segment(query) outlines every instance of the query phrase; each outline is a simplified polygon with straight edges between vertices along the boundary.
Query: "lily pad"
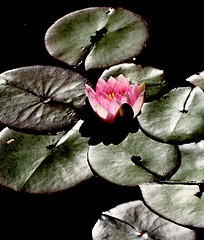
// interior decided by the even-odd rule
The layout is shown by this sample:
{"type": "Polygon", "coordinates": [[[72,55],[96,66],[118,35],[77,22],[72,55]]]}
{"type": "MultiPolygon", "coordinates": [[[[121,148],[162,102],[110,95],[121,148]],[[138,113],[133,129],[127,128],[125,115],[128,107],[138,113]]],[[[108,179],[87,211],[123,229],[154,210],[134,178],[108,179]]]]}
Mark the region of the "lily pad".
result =
{"type": "Polygon", "coordinates": [[[153,140],[144,135],[140,130],[136,134],[129,134],[127,138],[123,142],[118,145],[112,145],[106,146],[101,143],[101,144],[94,146],[89,146],[88,156],[88,160],[91,167],[98,175],[105,179],[109,181],[120,185],[131,186],[135,186],[140,183],[152,181],[162,179],[169,179],[177,170],[180,164],[180,156],[178,150],[175,146],[167,144],[160,143],[153,140]]]}
{"type": "Polygon", "coordinates": [[[167,83],[164,79],[164,74],[163,70],[157,69],[149,66],[145,67],[140,66],[142,65],[137,65],[130,63],[125,63],[114,66],[113,66],[103,72],[101,76],[104,80],[109,80],[107,79],[111,76],[115,78],[121,74],[122,74],[129,79],[131,87],[133,86],[136,81],[140,84],[144,82],[146,86],[145,95],[145,100],[147,101],[152,99],[152,98],[157,96],[161,94],[165,89],[167,85],[167,83]]]}
{"type": "Polygon", "coordinates": [[[103,68],[122,62],[139,54],[143,48],[148,38],[148,32],[146,23],[142,19],[141,17],[134,13],[124,9],[117,9],[102,7],[95,7],[84,9],[70,13],[61,18],[52,25],[48,30],[45,37],[45,42],[48,52],[54,57],[72,66],[78,65],[81,61],[85,61],[85,66],[86,70],[97,68],[103,68]]]}
{"type": "Polygon", "coordinates": [[[178,182],[180,181],[185,182],[189,182],[204,183],[204,140],[197,143],[184,144],[184,145],[179,146],[181,153],[181,165],[180,167],[176,173],[171,179],[171,181],[174,181],[178,182]]]}
{"type": "Polygon", "coordinates": [[[0,158],[0,184],[16,190],[38,193],[50,192],[54,192],[72,187],[90,178],[92,174],[86,160],[87,156],[87,139],[81,137],[78,130],[81,125],[81,121],[79,121],[72,129],[67,132],[63,131],[55,135],[38,135],[21,133],[7,128],[3,129],[0,133],[0,149],[1,153],[0,158]]]}
{"type": "Polygon", "coordinates": [[[102,213],[100,220],[98,220],[94,227],[92,231],[93,240],[100,240],[104,239],[111,240],[122,240],[120,239],[132,240],[139,239],[144,240],[148,239],[149,240],[158,239],[167,240],[171,239],[178,240],[182,239],[191,240],[196,239],[196,235],[194,231],[177,225],[162,218],[158,216],[152,212],[144,205],[142,201],[133,201],[131,202],[125,203],[117,206],[109,211],[102,213]]]}
{"type": "Polygon", "coordinates": [[[0,74],[0,123],[4,124],[10,127],[23,130],[44,131],[55,131],[67,127],[73,126],[78,119],[77,113],[85,104],[85,98],[84,83],[88,81],[82,76],[75,72],[56,67],[44,66],[33,66],[31,67],[24,67],[4,72],[5,73],[0,74]]]}
{"type": "Polygon", "coordinates": [[[171,184],[160,184],[153,183],[149,184],[144,184],[140,185],[140,186],[144,200],[148,207],[156,212],[162,216],[181,225],[202,228],[204,228],[204,196],[200,197],[196,196],[199,191],[200,191],[199,186],[195,185],[171,184]]]}
{"type": "Polygon", "coordinates": [[[186,80],[190,82],[196,86],[197,86],[204,90],[204,71],[200,72],[199,74],[195,74],[186,79],[186,80]]]}
{"type": "Polygon", "coordinates": [[[173,90],[169,93],[165,95],[161,98],[152,102],[144,104],[142,110],[142,114],[138,118],[141,127],[144,131],[148,135],[153,138],[163,142],[180,144],[185,143],[192,142],[202,137],[204,133],[204,126],[203,122],[204,116],[204,93],[198,86],[192,90],[189,86],[184,88],[178,88],[173,90]]]}

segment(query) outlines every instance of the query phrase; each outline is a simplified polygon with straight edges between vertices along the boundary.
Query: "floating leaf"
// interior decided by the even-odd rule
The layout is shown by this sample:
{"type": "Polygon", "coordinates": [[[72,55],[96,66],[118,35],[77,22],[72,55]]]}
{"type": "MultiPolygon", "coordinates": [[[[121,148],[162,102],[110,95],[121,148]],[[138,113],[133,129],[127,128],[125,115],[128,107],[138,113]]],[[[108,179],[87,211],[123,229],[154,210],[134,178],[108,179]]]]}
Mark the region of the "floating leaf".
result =
{"type": "Polygon", "coordinates": [[[78,130],[81,124],[80,120],[69,132],[60,132],[56,135],[42,135],[26,134],[14,131],[6,128],[0,132],[0,149],[1,153],[0,158],[0,182],[1,184],[14,189],[19,190],[38,193],[39,192],[54,192],[72,187],[83,181],[93,176],[89,168],[86,160],[87,156],[87,139],[81,137],[78,130]]]}
{"type": "Polygon", "coordinates": [[[131,86],[132,87],[136,81],[140,84],[144,82],[146,86],[145,95],[145,100],[149,100],[153,97],[157,96],[162,93],[167,85],[167,83],[164,79],[164,74],[163,70],[160,70],[152,67],[146,66],[148,67],[144,67],[130,63],[123,63],[125,64],[121,64],[114,66],[113,66],[103,72],[101,78],[105,79],[103,80],[108,80],[109,77],[112,76],[115,78],[121,74],[122,74],[129,79],[131,86]]]}
{"type": "Polygon", "coordinates": [[[74,66],[78,65],[81,61],[85,61],[85,66],[86,70],[97,68],[104,68],[124,61],[138,55],[143,48],[148,37],[148,33],[146,24],[141,17],[136,14],[124,9],[117,9],[101,7],[95,7],[80,10],[66,15],[54,23],[48,30],[45,37],[46,48],[52,56],[70,65],[74,66]]]}
{"type": "Polygon", "coordinates": [[[200,72],[199,74],[195,74],[186,79],[186,80],[190,82],[196,86],[197,86],[204,90],[204,71],[200,72]]]}
{"type": "Polygon", "coordinates": [[[0,122],[11,127],[23,130],[46,131],[50,131],[65,128],[63,127],[73,126],[77,119],[78,119],[77,112],[85,103],[84,83],[88,81],[79,74],[72,71],[56,67],[42,66],[33,66],[31,67],[25,67],[12,70],[0,74],[0,122]]]}
{"type": "Polygon", "coordinates": [[[182,227],[163,219],[152,212],[140,201],[134,201],[119,205],[109,211],[102,213],[100,220],[98,220],[94,227],[92,231],[93,240],[100,240],[104,239],[111,240],[120,240],[124,239],[129,240],[134,240],[139,239],[144,240],[148,239],[149,240],[158,239],[167,240],[171,239],[178,240],[182,239],[191,240],[196,239],[195,232],[189,229],[182,227]]]}
{"type": "Polygon", "coordinates": [[[129,134],[127,138],[123,142],[118,145],[114,145],[106,146],[101,143],[101,144],[94,146],[90,146],[88,153],[88,158],[91,168],[100,176],[111,182],[122,185],[135,186],[140,183],[145,182],[153,181],[156,179],[167,179],[176,171],[178,166],[180,163],[179,154],[177,149],[175,146],[161,143],[159,143],[147,137],[140,131],[135,134],[129,134]]]}
{"type": "Polygon", "coordinates": [[[204,195],[200,198],[195,195],[200,191],[200,190],[198,185],[168,184],[162,184],[150,183],[148,184],[141,184],[140,186],[144,200],[148,207],[164,217],[179,224],[187,226],[191,226],[200,228],[204,228],[204,195]]]}
{"type": "Polygon", "coordinates": [[[142,114],[138,118],[140,124],[142,128],[146,133],[154,138],[164,142],[171,143],[176,143],[181,144],[185,142],[191,142],[198,138],[201,138],[204,132],[204,126],[203,122],[204,116],[204,94],[202,90],[197,87],[193,89],[188,87],[184,88],[178,88],[173,90],[158,100],[152,101],[154,102],[144,104],[142,110],[142,114]]]}
{"type": "Polygon", "coordinates": [[[180,181],[187,182],[191,182],[204,183],[204,140],[197,143],[184,144],[184,145],[179,146],[181,153],[181,165],[177,172],[176,173],[171,179],[172,181],[176,181],[176,182],[180,181]]]}

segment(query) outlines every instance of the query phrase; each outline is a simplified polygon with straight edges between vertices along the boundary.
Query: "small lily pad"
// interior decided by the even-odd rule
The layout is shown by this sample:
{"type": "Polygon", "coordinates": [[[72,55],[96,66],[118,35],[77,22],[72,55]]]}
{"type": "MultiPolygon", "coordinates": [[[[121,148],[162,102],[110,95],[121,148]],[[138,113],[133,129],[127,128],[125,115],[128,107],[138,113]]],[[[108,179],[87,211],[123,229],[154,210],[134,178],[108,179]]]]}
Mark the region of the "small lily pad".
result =
{"type": "Polygon", "coordinates": [[[95,7],[84,9],[70,13],[61,18],[52,25],[48,30],[45,37],[45,42],[48,52],[54,57],[72,66],[78,65],[81,61],[85,61],[85,66],[86,70],[97,68],[104,68],[124,61],[138,55],[143,48],[148,38],[148,32],[146,23],[142,19],[141,17],[134,13],[121,8],[117,9],[102,7],[95,7]]]}
{"type": "Polygon", "coordinates": [[[172,175],[177,169],[180,163],[180,155],[176,146],[160,143],[153,140],[144,135],[140,130],[136,134],[129,134],[127,138],[123,142],[118,145],[112,145],[106,146],[101,143],[95,146],[89,146],[88,156],[88,160],[91,167],[98,175],[102,177],[111,182],[121,185],[131,186],[135,186],[140,183],[152,181],[162,179],[169,179],[172,175]]]}
{"type": "Polygon", "coordinates": [[[146,86],[145,95],[145,99],[146,101],[150,100],[155,97],[162,94],[162,93],[165,89],[167,85],[167,83],[164,79],[164,74],[163,70],[157,69],[149,66],[145,67],[140,66],[142,65],[137,65],[130,63],[123,63],[125,64],[121,64],[114,66],[113,66],[103,72],[101,76],[104,80],[109,80],[107,79],[111,76],[115,78],[122,74],[129,79],[131,87],[133,86],[136,81],[140,84],[144,82],[146,86]]]}
{"type": "Polygon", "coordinates": [[[180,144],[191,142],[199,139],[203,136],[204,132],[204,126],[203,122],[204,116],[204,93],[199,87],[195,87],[193,90],[189,87],[180,88],[174,89],[169,93],[165,95],[161,98],[152,102],[144,104],[142,110],[142,114],[138,118],[141,127],[145,133],[151,137],[160,141],[169,143],[180,144]]]}
{"type": "Polygon", "coordinates": [[[133,201],[119,205],[112,209],[106,212],[102,213],[100,220],[98,220],[94,227],[92,231],[93,240],[101,240],[105,239],[110,240],[120,240],[124,239],[129,240],[137,240],[135,239],[148,240],[158,239],[167,240],[172,239],[177,240],[184,239],[188,240],[192,240],[196,239],[196,235],[194,231],[177,225],[162,218],[152,212],[144,205],[142,201],[133,201]]]}
{"type": "Polygon", "coordinates": [[[198,185],[169,184],[162,184],[151,183],[147,184],[141,184],[140,187],[144,200],[148,207],[156,212],[162,216],[170,220],[182,225],[201,228],[204,228],[204,195],[200,197],[196,196],[200,190],[198,185]]]}
{"type": "Polygon", "coordinates": [[[84,85],[88,80],[78,73],[60,68],[47,66],[33,66],[31,67],[24,67],[4,72],[5,73],[0,74],[0,123],[16,129],[35,131],[57,131],[64,128],[71,128],[79,118],[77,114],[80,109],[85,105],[85,99],[86,97],[84,89],[84,85]]]}
{"type": "Polygon", "coordinates": [[[72,187],[92,177],[92,174],[86,160],[87,156],[87,145],[88,147],[87,139],[81,137],[78,131],[81,125],[81,121],[79,121],[72,129],[67,132],[63,131],[55,135],[38,135],[21,133],[7,128],[3,129],[0,133],[0,149],[1,153],[0,158],[0,184],[4,185],[12,189],[35,193],[39,193],[54,192],[72,187]]]}
{"type": "Polygon", "coordinates": [[[196,86],[197,86],[204,90],[204,71],[200,72],[199,74],[195,74],[186,79],[188,81],[196,86]]]}

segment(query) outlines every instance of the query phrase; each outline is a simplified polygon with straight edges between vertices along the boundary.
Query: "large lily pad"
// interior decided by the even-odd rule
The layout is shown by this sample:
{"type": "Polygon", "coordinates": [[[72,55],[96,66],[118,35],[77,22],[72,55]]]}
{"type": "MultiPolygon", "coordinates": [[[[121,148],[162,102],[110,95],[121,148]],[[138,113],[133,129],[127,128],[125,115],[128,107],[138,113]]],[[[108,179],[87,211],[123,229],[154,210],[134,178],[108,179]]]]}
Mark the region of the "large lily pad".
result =
{"type": "Polygon", "coordinates": [[[87,139],[81,137],[78,130],[81,125],[81,121],[79,121],[72,129],[67,132],[60,132],[55,135],[38,135],[21,133],[7,128],[3,129],[0,133],[0,153],[1,151],[0,160],[0,184],[18,190],[32,192],[54,192],[72,187],[90,178],[92,174],[86,160],[87,154],[87,139]]]}
{"type": "Polygon", "coordinates": [[[88,158],[91,168],[100,176],[111,182],[122,185],[131,186],[135,186],[140,183],[152,181],[162,179],[168,179],[177,169],[180,163],[180,158],[178,150],[175,146],[161,143],[155,141],[147,137],[140,131],[135,134],[129,134],[127,138],[123,142],[118,145],[112,145],[106,146],[101,143],[101,144],[94,146],[90,146],[88,153],[88,158]]]}
{"type": "Polygon", "coordinates": [[[137,65],[130,63],[124,63],[111,67],[103,72],[101,78],[105,79],[103,80],[108,80],[109,77],[112,76],[115,78],[121,74],[122,74],[129,79],[131,87],[133,86],[136,81],[140,84],[144,82],[146,86],[145,95],[145,100],[150,100],[154,97],[160,95],[164,90],[167,85],[167,83],[164,79],[164,74],[163,70],[157,69],[149,66],[145,67],[140,66],[142,65],[137,65]]]}
{"type": "Polygon", "coordinates": [[[148,33],[146,24],[141,17],[136,14],[124,9],[117,9],[102,7],[94,7],[80,10],[66,15],[54,23],[48,30],[45,37],[46,48],[52,56],[70,65],[74,66],[78,65],[81,61],[85,61],[85,66],[86,70],[96,68],[104,68],[124,61],[138,55],[143,48],[148,37],[148,33]]]}
{"type": "Polygon", "coordinates": [[[144,104],[142,110],[142,114],[138,118],[140,124],[143,130],[150,136],[161,141],[169,143],[174,143],[181,144],[187,142],[191,142],[202,137],[204,133],[204,126],[203,122],[204,116],[204,93],[198,86],[192,90],[189,86],[184,88],[178,88],[173,90],[169,93],[165,95],[161,98],[152,102],[144,104]]]}
{"type": "Polygon", "coordinates": [[[149,210],[141,201],[134,201],[119,205],[109,211],[102,213],[100,220],[98,220],[94,227],[92,231],[93,240],[100,240],[104,239],[111,240],[120,240],[124,239],[129,240],[134,240],[138,239],[143,240],[149,239],[148,240],[158,239],[167,240],[171,239],[178,240],[182,239],[191,240],[196,239],[196,235],[194,231],[177,225],[162,218],[158,216],[154,213],[149,210]]]}
{"type": "Polygon", "coordinates": [[[77,112],[85,103],[84,83],[88,81],[82,76],[75,72],[56,67],[42,66],[33,66],[31,67],[24,67],[8,71],[0,74],[0,122],[11,127],[23,130],[46,131],[58,130],[63,128],[73,126],[77,119],[78,119],[77,112]]]}
{"type": "Polygon", "coordinates": [[[179,146],[181,153],[181,165],[176,174],[172,176],[171,181],[179,182],[191,182],[204,183],[204,140],[197,143],[184,144],[184,145],[179,146]]]}
{"type": "Polygon", "coordinates": [[[200,191],[199,186],[195,185],[186,185],[180,184],[182,185],[172,184],[160,184],[152,183],[150,184],[144,184],[140,185],[144,200],[147,205],[153,210],[166,218],[179,224],[187,226],[191,226],[200,228],[204,228],[204,196],[198,197],[197,195],[200,191]]]}

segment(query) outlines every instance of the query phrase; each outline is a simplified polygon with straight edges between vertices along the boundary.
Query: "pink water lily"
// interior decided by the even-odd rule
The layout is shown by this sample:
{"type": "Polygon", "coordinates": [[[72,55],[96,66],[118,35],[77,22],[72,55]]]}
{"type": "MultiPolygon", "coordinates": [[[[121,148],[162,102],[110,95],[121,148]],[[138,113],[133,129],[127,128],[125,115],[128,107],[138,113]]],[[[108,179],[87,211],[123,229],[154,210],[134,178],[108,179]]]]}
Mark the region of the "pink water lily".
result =
{"type": "Polygon", "coordinates": [[[134,118],[139,113],[144,101],[145,84],[143,83],[138,86],[138,84],[136,81],[132,88],[130,86],[130,81],[121,74],[116,78],[110,77],[107,82],[101,78],[99,78],[96,87],[95,91],[88,85],[86,83],[85,88],[86,95],[88,98],[91,106],[98,116],[104,121],[108,123],[112,124],[114,119],[119,115],[123,116],[122,104],[126,103],[132,107],[134,114],[134,118]]]}

